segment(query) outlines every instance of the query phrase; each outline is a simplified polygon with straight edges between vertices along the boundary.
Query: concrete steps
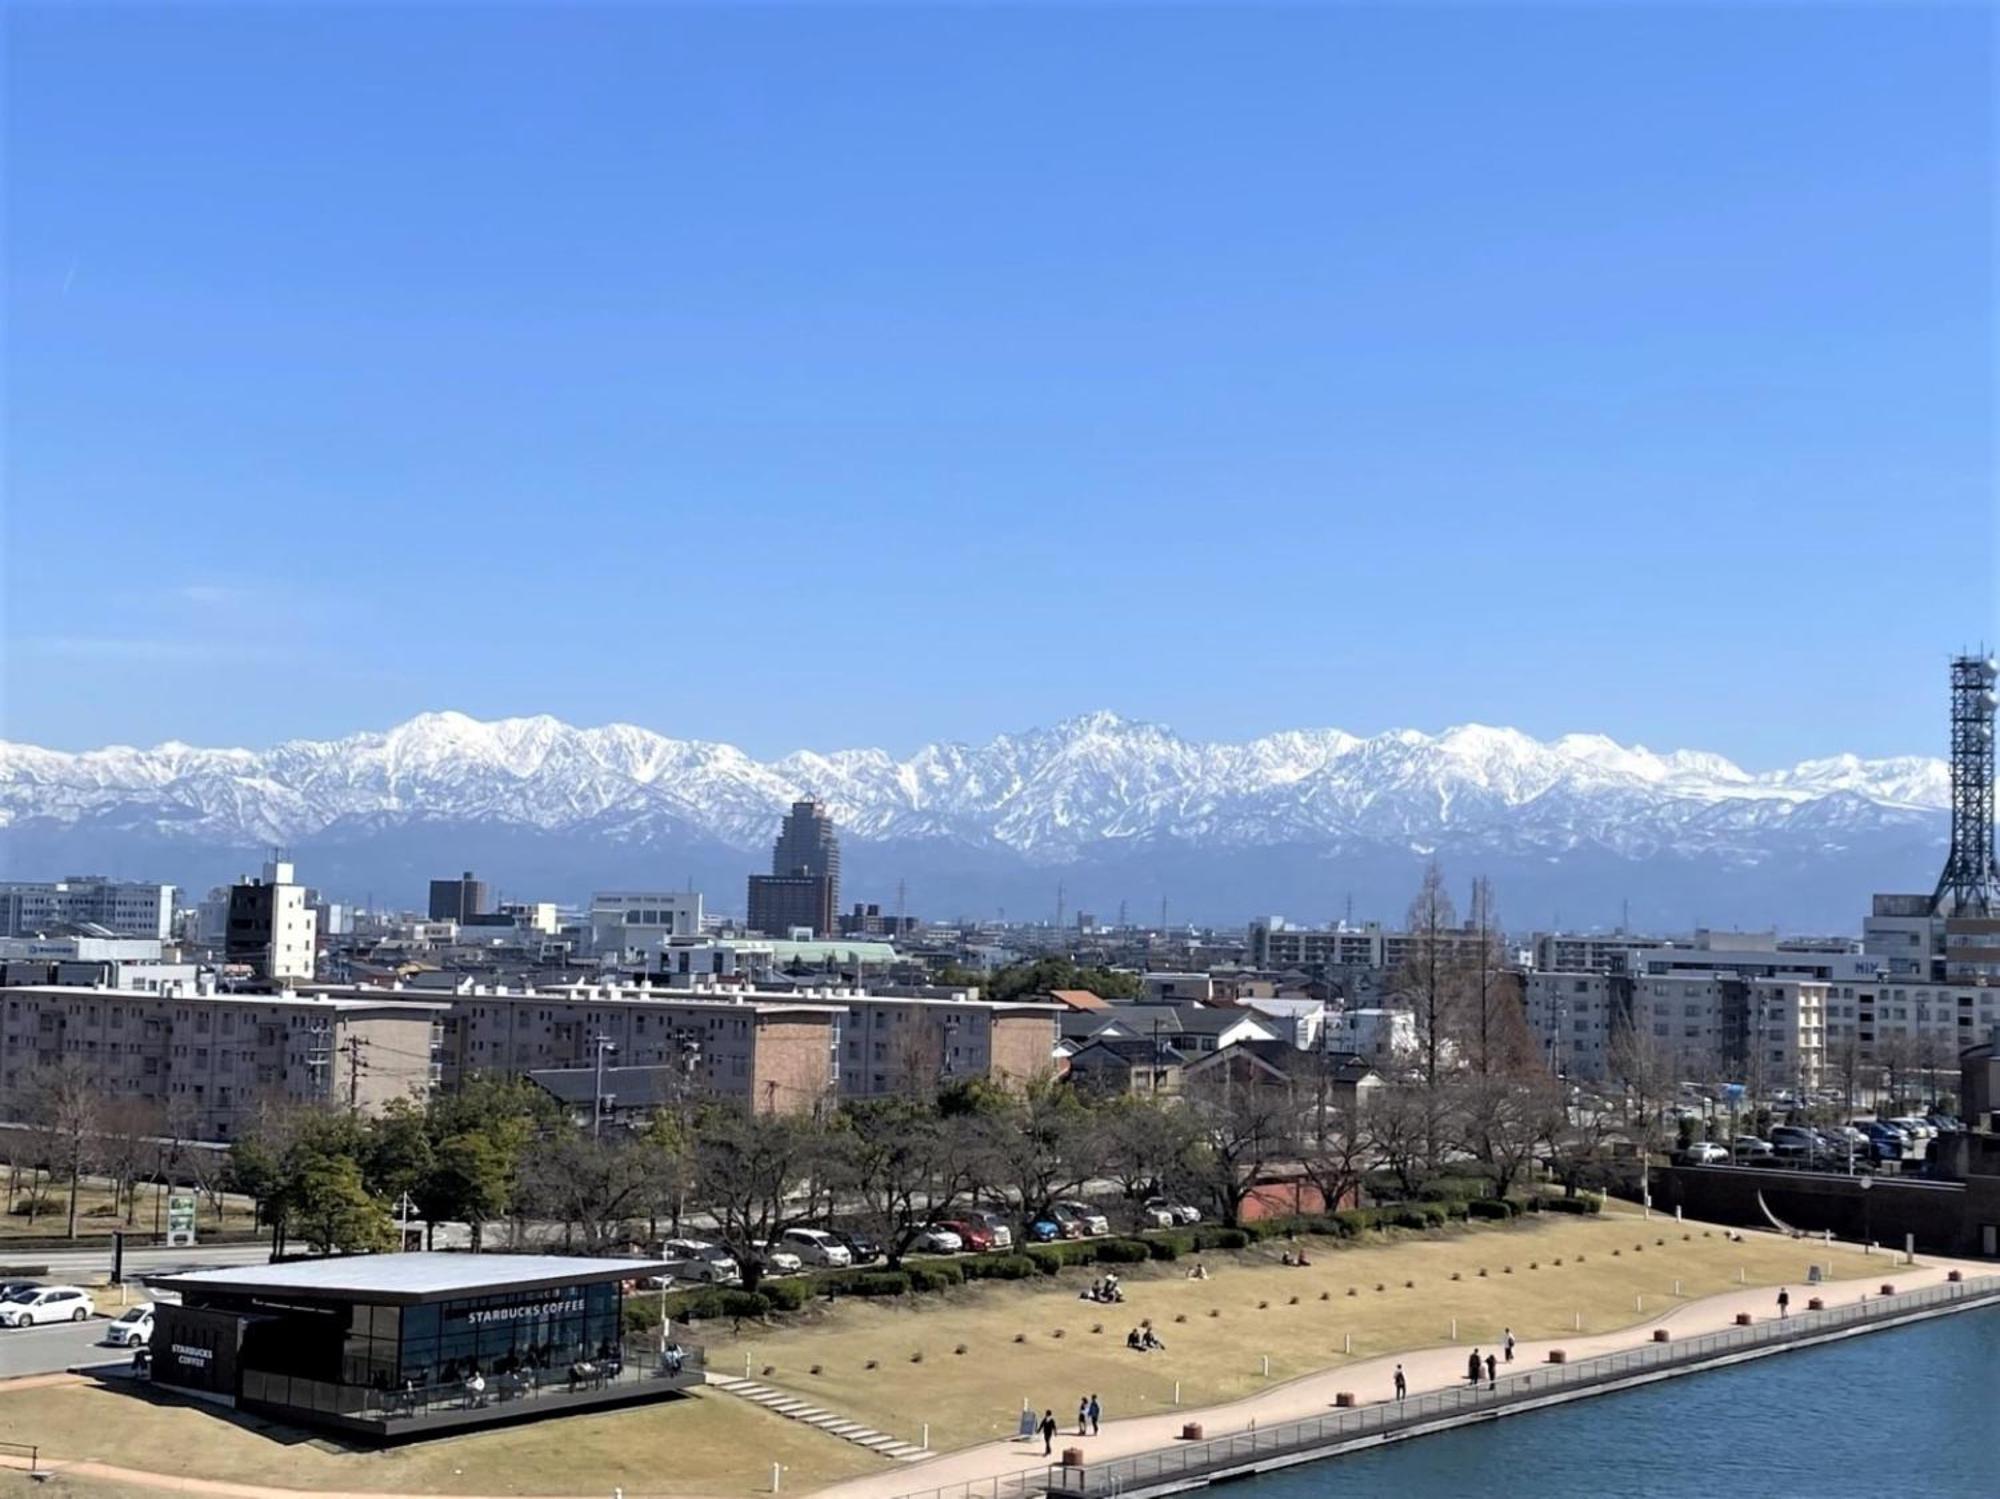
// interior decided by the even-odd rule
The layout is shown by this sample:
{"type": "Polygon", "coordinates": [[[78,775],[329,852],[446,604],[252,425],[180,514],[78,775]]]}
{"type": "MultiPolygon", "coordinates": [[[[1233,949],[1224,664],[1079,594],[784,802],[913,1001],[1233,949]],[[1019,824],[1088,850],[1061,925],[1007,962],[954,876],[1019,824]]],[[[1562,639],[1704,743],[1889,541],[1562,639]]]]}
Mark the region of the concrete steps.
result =
{"type": "Polygon", "coordinates": [[[931,1455],[918,1447],[851,1421],[792,1396],[747,1379],[710,1372],[705,1376],[707,1384],[792,1420],[796,1420],[899,1462],[914,1462],[931,1455]]]}

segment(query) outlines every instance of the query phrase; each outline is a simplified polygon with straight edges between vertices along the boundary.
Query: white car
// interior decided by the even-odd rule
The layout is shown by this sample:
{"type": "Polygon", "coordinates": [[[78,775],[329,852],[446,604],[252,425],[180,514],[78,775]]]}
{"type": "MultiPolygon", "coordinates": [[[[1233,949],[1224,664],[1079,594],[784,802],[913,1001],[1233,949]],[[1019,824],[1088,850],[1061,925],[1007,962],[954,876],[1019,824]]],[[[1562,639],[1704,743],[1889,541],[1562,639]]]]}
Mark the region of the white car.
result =
{"type": "Polygon", "coordinates": [[[704,1241],[682,1239],[665,1241],[659,1258],[669,1262],[675,1279],[714,1284],[734,1284],[740,1281],[739,1267],[726,1248],[704,1241]]]}
{"type": "Polygon", "coordinates": [[[1081,1229],[1081,1236],[1097,1237],[1110,1235],[1109,1220],[1100,1211],[1088,1204],[1072,1200],[1058,1202],[1053,1206],[1057,1221],[1066,1225],[1073,1223],[1081,1229]]]}
{"type": "Polygon", "coordinates": [[[785,1231],[781,1237],[782,1246],[807,1264],[832,1268],[848,1268],[852,1263],[852,1255],[845,1245],[825,1230],[810,1228],[793,1228],[785,1231]]]}
{"type": "Polygon", "coordinates": [[[948,1254],[961,1252],[964,1247],[963,1239],[955,1232],[938,1226],[921,1231],[912,1242],[912,1249],[919,1252],[948,1254]]]}
{"type": "Polygon", "coordinates": [[[1166,1206],[1149,1203],[1142,1207],[1139,1213],[1139,1220],[1142,1227],[1154,1229],[1170,1229],[1177,1226],[1178,1220],[1166,1206]]]}
{"type": "Polygon", "coordinates": [[[766,1274],[777,1275],[796,1274],[803,1270],[803,1261],[800,1255],[776,1243],[767,1241],[756,1246],[756,1252],[766,1274]]]}
{"type": "Polygon", "coordinates": [[[107,1329],[104,1341],[111,1346],[132,1348],[149,1345],[154,1326],[154,1303],[147,1302],[135,1305],[125,1310],[107,1329]]]}
{"type": "Polygon", "coordinates": [[[88,1293],[74,1286],[47,1286],[18,1291],[0,1303],[0,1327],[18,1328],[64,1321],[82,1322],[95,1314],[95,1305],[88,1293]]]}
{"type": "Polygon", "coordinates": [[[1172,1224],[1183,1225],[1192,1225],[1201,1221],[1201,1212],[1193,1206],[1160,1197],[1147,1199],[1145,1206],[1149,1212],[1158,1211],[1168,1214],[1172,1224]]]}
{"type": "Polygon", "coordinates": [[[1728,1164],[1731,1158],[1729,1150],[1718,1144],[1711,1142],[1695,1142],[1687,1147],[1683,1159],[1686,1164],[1697,1165],[1728,1164]]]}

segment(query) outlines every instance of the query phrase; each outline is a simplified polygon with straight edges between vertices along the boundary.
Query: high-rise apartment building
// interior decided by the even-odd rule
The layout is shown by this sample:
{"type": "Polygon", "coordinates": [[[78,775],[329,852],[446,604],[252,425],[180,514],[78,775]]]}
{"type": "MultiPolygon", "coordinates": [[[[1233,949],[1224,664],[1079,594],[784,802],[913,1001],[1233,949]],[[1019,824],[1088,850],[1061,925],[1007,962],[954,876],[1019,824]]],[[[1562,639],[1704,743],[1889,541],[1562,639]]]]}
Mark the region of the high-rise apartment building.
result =
{"type": "Polygon", "coordinates": [[[488,887],[486,882],[478,879],[468,869],[458,879],[435,879],[429,882],[428,916],[433,920],[446,920],[463,923],[487,911],[488,887]]]}
{"type": "Polygon", "coordinates": [[[275,983],[313,979],[316,967],[317,919],[304,887],[295,882],[293,865],[287,861],[266,863],[261,878],[243,881],[231,887],[224,947],[225,962],[247,965],[256,978],[275,983]]]}
{"type": "Polygon", "coordinates": [[[32,937],[62,926],[86,924],[102,927],[115,936],[168,940],[172,934],[174,885],[145,882],[114,881],[103,877],[74,876],[58,881],[0,881],[0,937],[32,937]]]}
{"type": "Polygon", "coordinates": [[[751,876],[748,889],[748,924],[752,930],[783,937],[793,929],[810,928],[816,936],[830,937],[838,934],[836,914],[839,902],[840,856],[838,837],[823,804],[814,800],[795,801],[774,843],[771,876],[751,876]]]}

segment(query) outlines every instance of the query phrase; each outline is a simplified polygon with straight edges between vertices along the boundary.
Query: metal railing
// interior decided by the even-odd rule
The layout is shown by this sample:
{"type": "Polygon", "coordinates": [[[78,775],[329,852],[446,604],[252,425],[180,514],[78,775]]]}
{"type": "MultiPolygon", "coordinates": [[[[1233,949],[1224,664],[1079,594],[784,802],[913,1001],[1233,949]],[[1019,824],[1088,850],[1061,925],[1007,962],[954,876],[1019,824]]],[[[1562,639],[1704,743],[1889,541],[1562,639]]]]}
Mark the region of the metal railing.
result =
{"type": "Polygon", "coordinates": [[[39,1450],[38,1445],[4,1441],[0,1441],[0,1451],[17,1457],[25,1454],[28,1463],[27,1472],[34,1475],[39,1472],[38,1462],[39,1450]]]}
{"type": "Polygon", "coordinates": [[[898,1499],[1031,1499],[1035,1496],[1107,1496],[1183,1479],[1227,1472],[1265,1460],[1419,1427],[1438,1420],[1536,1402],[1555,1392],[1613,1384],[1639,1374],[1704,1362],[1733,1353],[1794,1342],[1844,1328],[1889,1320],[1913,1311],[2000,1294],[2000,1276],[1989,1276],[1763,1321],[1679,1340],[1565,1362],[1525,1367],[1498,1379],[1332,1411],[1322,1415],[1077,1466],[1048,1464],[1003,1475],[904,1494],[898,1499]]]}
{"type": "Polygon", "coordinates": [[[665,1380],[699,1384],[706,1364],[701,1347],[678,1344],[670,1355],[653,1344],[627,1343],[618,1356],[581,1361],[554,1369],[523,1369],[483,1376],[478,1386],[467,1380],[389,1389],[299,1378],[254,1369],[243,1372],[243,1399],[388,1424],[458,1411],[510,1408],[523,1401],[552,1400],[559,1404],[568,1397],[665,1380]]]}

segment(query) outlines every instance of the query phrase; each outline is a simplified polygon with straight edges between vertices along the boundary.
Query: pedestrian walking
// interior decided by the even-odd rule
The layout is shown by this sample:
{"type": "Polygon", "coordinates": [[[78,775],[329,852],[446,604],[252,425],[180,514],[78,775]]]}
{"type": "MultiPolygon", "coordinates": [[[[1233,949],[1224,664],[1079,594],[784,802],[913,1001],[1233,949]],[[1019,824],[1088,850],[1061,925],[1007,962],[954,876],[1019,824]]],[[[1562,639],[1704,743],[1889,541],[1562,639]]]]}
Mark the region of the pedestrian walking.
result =
{"type": "Polygon", "coordinates": [[[1489,1389],[1497,1389],[1497,1361],[1495,1356],[1490,1353],[1484,1359],[1489,1389]]]}
{"type": "Polygon", "coordinates": [[[1078,1430],[1077,1434],[1080,1438],[1089,1434],[1089,1397],[1080,1397],[1077,1421],[1078,1430]]]}
{"type": "Polygon", "coordinates": [[[1399,1363],[1395,1366],[1394,1375],[1394,1384],[1395,1398],[1400,1401],[1407,1396],[1407,1380],[1403,1366],[1399,1363]]]}
{"type": "Polygon", "coordinates": [[[1777,1298],[1777,1304],[1781,1320],[1787,1316],[1790,1300],[1788,1288],[1781,1288],[1777,1298]]]}
{"type": "Polygon", "coordinates": [[[1510,1327],[1504,1330],[1503,1337],[1504,1358],[1506,1362],[1512,1362],[1514,1358],[1515,1345],[1516,1341],[1510,1327]]]}
{"type": "Polygon", "coordinates": [[[1468,1375],[1470,1383],[1476,1388],[1480,1380],[1482,1360],[1479,1350],[1475,1348],[1470,1354],[1468,1362],[1468,1375]]]}
{"type": "Polygon", "coordinates": [[[1098,1395],[1094,1393],[1089,1397],[1087,1409],[1091,1432],[1094,1437],[1099,1433],[1101,1418],[1101,1406],[1098,1395]]]}
{"type": "Polygon", "coordinates": [[[1051,1455],[1053,1439],[1058,1429],[1052,1410],[1047,1408],[1038,1428],[1044,1440],[1044,1456],[1051,1455]]]}

